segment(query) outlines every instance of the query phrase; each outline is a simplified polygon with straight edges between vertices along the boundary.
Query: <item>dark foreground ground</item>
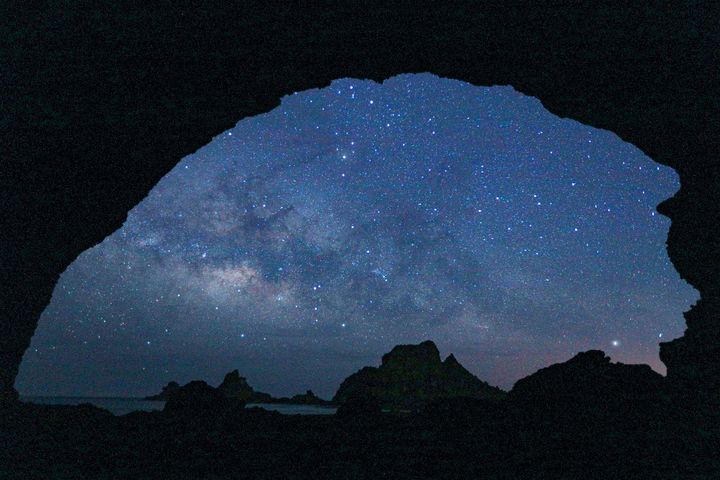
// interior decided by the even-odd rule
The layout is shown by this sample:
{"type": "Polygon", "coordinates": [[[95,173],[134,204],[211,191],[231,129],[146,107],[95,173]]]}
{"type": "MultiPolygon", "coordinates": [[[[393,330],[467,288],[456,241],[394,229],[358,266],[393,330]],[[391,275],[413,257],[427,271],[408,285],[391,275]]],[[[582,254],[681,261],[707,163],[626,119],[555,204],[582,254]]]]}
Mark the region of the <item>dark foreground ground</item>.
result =
{"type": "Polygon", "coordinates": [[[526,404],[510,401],[496,403],[462,400],[438,403],[410,416],[359,412],[324,416],[285,416],[272,412],[227,404],[175,412],[136,412],[119,418],[93,406],[47,406],[24,404],[4,409],[0,415],[0,479],[62,478],[201,479],[249,478],[255,479],[456,478],[528,479],[539,478],[649,478],[720,478],[719,437],[715,410],[685,403],[683,407],[659,399],[636,404],[526,404]]]}

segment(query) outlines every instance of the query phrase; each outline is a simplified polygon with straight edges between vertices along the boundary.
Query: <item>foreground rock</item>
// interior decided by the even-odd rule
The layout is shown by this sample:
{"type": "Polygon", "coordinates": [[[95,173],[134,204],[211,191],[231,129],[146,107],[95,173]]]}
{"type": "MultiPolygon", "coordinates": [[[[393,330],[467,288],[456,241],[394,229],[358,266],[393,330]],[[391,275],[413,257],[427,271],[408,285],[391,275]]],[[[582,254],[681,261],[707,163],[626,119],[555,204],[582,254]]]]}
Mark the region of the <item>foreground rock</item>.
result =
{"type": "Polygon", "coordinates": [[[664,377],[654,371],[647,365],[631,365],[620,363],[611,363],[610,359],[603,351],[591,350],[578,354],[570,360],[541,369],[535,373],[518,381],[510,392],[509,399],[517,411],[524,412],[549,421],[566,420],[572,417],[582,416],[587,419],[598,418],[611,419],[616,416],[636,413],[661,400],[664,377]]]}
{"type": "Polygon", "coordinates": [[[418,345],[399,345],[383,356],[380,367],[366,367],[345,379],[333,399],[334,403],[342,404],[358,391],[362,391],[362,397],[373,397],[385,408],[403,409],[407,408],[411,409],[418,408],[434,400],[463,397],[499,400],[505,396],[505,392],[482,381],[469,372],[451,355],[442,361],[436,345],[431,341],[426,341],[418,345]]]}
{"type": "Polygon", "coordinates": [[[345,400],[338,408],[336,412],[337,417],[343,419],[356,419],[365,420],[378,416],[382,413],[380,404],[376,398],[366,389],[356,389],[351,391],[345,400]]]}
{"type": "Polygon", "coordinates": [[[224,405],[227,398],[217,389],[212,387],[203,381],[192,381],[187,384],[175,390],[169,394],[165,405],[163,411],[170,413],[189,413],[208,410],[215,410],[224,405]]]}

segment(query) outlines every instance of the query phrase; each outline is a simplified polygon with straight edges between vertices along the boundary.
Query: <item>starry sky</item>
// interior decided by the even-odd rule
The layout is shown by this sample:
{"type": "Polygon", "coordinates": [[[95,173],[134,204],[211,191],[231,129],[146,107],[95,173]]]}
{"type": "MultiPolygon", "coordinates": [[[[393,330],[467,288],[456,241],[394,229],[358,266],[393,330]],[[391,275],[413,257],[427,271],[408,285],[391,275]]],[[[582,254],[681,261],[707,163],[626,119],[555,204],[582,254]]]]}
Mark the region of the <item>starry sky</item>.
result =
{"type": "Polygon", "coordinates": [[[696,292],[678,277],[663,248],[670,220],[655,213],[655,205],[679,189],[677,176],[613,134],[548,114],[539,101],[505,86],[483,88],[426,74],[396,76],[381,84],[357,79],[338,79],[330,87],[287,95],[278,109],[243,121],[182,161],[129,214],[124,226],[97,246],[83,253],[63,274],[22,363],[17,388],[25,395],[142,395],[154,393],[170,380],[202,379],[217,385],[227,371],[237,368],[256,389],[287,396],[309,389],[330,398],[345,377],[365,365],[378,365],[380,356],[397,344],[435,340],[443,356],[452,353],[478,377],[505,388],[534,371],[588,349],[603,349],[617,362],[647,363],[663,374],[657,344],[683,334],[682,314],[697,298],[696,292]]]}

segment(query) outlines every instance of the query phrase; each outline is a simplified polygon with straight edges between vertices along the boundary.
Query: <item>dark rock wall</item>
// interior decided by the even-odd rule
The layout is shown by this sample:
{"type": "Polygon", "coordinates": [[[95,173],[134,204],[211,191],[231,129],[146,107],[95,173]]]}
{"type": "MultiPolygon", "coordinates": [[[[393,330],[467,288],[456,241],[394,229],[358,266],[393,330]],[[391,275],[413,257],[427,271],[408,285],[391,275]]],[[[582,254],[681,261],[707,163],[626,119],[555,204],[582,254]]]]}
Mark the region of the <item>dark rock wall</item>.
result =
{"type": "Polygon", "coordinates": [[[510,3],[415,2],[375,7],[360,2],[318,6],[311,2],[204,3],[202,11],[185,8],[178,2],[151,2],[126,9],[111,1],[96,10],[80,3],[33,6],[23,2],[3,4],[1,33],[0,157],[0,392],[10,397],[19,363],[61,272],[80,254],[120,227],[127,213],[174,164],[243,118],[272,110],[284,94],[327,86],[333,79],[348,77],[381,80],[400,73],[427,72],[480,85],[511,85],[527,95],[537,96],[552,113],[615,132],[659,162],[677,169],[683,188],[658,210],[672,219],[667,251],[680,274],[702,293],[702,299],[687,315],[688,330],[683,338],[662,345],[662,356],[672,379],[715,390],[720,377],[720,268],[720,167],[716,156],[720,140],[719,14],[714,2],[637,3],[630,6],[584,6],[531,8],[510,3]]]}

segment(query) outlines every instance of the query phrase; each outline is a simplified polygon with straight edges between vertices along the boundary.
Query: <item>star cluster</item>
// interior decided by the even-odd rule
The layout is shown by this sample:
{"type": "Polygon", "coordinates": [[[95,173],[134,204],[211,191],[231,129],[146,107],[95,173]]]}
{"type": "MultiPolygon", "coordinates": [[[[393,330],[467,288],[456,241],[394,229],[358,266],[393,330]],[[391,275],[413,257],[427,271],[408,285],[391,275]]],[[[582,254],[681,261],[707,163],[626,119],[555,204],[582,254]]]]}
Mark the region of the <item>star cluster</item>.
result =
{"type": "Polygon", "coordinates": [[[662,371],[656,344],[682,334],[682,314],[698,295],[678,277],[663,248],[669,221],[655,212],[655,205],[678,189],[677,176],[613,134],[550,115],[539,102],[507,87],[482,88],[425,74],[397,76],[381,84],[353,79],[336,80],[329,88],[288,95],[277,110],[241,122],[177,165],[130,214],[124,226],[98,246],[84,253],[62,276],[21,367],[18,385],[23,393],[129,395],[152,393],[169,380],[203,378],[216,384],[225,372],[238,367],[255,388],[285,395],[311,388],[328,397],[345,376],[377,359],[394,345],[431,339],[483,379],[505,387],[541,367],[592,347],[606,350],[615,360],[647,363],[662,371]]]}

